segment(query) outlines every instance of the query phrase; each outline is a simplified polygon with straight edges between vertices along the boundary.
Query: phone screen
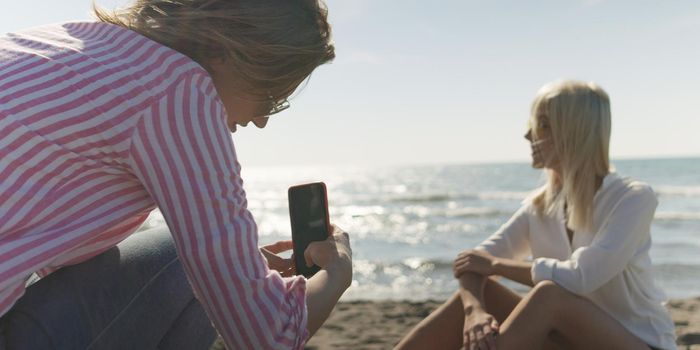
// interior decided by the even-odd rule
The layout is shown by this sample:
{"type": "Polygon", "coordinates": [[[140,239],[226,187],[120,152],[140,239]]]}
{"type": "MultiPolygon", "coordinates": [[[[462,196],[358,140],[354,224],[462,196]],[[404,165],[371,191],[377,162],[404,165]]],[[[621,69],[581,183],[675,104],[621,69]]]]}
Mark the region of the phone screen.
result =
{"type": "Polygon", "coordinates": [[[307,267],[304,258],[304,252],[309,244],[314,241],[322,241],[328,238],[329,234],[329,225],[326,187],[324,183],[312,183],[309,184],[294,186],[289,189],[289,204],[294,256],[297,274],[301,274],[308,278],[320,270],[318,266],[307,267]]]}

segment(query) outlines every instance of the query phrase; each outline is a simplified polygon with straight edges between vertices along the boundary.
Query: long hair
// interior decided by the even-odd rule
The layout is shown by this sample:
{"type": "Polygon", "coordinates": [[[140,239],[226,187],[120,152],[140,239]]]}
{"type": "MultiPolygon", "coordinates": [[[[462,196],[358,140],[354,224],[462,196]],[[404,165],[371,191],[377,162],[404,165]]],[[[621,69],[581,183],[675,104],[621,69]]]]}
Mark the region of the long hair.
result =
{"type": "Polygon", "coordinates": [[[532,104],[530,125],[534,134],[538,133],[537,114],[544,114],[548,117],[555,152],[558,156],[560,165],[560,177],[555,176],[554,172],[549,171],[547,183],[540,192],[533,197],[533,202],[540,213],[551,215],[565,207],[568,218],[568,227],[575,230],[591,228],[593,223],[593,204],[598,179],[602,178],[610,171],[609,154],[609,145],[611,130],[611,120],[610,103],[608,95],[603,89],[594,83],[567,80],[550,83],[540,89],[532,104]]]}
{"type": "Polygon", "coordinates": [[[136,0],[130,6],[110,12],[100,9],[93,3],[94,14],[100,21],[123,26],[186,55],[211,72],[208,62],[213,59],[230,61],[236,74],[243,80],[243,90],[263,100],[289,95],[319,66],[334,59],[335,55],[325,4],[320,0],[136,0]]]}

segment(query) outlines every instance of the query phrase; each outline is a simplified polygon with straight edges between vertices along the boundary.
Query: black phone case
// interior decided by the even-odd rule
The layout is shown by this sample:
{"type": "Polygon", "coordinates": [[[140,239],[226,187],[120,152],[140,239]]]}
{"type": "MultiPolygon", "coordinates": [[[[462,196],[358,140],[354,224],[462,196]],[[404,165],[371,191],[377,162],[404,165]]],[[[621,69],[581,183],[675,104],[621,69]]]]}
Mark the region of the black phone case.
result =
{"type": "Polygon", "coordinates": [[[329,228],[328,204],[326,187],[324,183],[320,182],[290,187],[288,194],[294,256],[294,261],[297,273],[309,278],[319,271],[320,267],[316,265],[308,267],[304,258],[304,251],[309,244],[314,241],[321,241],[327,239],[330,233],[329,228]]]}

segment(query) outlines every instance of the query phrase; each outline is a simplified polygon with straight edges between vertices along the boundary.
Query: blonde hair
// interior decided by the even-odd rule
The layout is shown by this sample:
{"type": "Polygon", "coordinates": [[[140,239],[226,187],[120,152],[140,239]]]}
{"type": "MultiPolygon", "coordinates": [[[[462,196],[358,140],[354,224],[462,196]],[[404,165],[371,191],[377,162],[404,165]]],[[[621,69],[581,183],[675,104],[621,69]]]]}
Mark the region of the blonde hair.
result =
{"type": "Polygon", "coordinates": [[[539,113],[548,116],[554,149],[559,159],[560,171],[559,178],[550,170],[547,183],[540,192],[533,197],[533,203],[540,213],[552,215],[565,207],[568,220],[568,227],[575,230],[592,228],[593,219],[593,203],[598,181],[610,171],[609,154],[609,145],[611,130],[611,122],[610,101],[607,93],[595,83],[566,80],[549,83],[540,89],[532,104],[530,124],[533,135],[538,136],[537,121],[539,113]]]}
{"type": "Polygon", "coordinates": [[[211,72],[208,63],[210,59],[230,60],[237,76],[243,80],[243,90],[266,101],[270,96],[276,99],[288,96],[320,65],[330,61],[335,57],[330,27],[327,21],[327,10],[322,0],[135,0],[133,4],[123,9],[108,12],[98,8],[93,2],[94,15],[101,21],[123,26],[188,56],[211,72]]]}

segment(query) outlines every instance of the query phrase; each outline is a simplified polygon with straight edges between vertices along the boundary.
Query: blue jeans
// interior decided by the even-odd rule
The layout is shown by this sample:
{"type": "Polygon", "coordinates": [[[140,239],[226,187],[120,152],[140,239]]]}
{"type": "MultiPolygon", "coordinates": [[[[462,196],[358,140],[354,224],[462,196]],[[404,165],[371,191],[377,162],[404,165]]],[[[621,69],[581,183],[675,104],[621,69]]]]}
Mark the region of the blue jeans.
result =
{"type": "Polygon", "coordinates": [[[27,288],[25,295],[0,320],[0,350],[77,349],[209,349],[216,337],[217,333],[194,295],[178,258],[172,238],[167,228],[161,227],[133,234],[115,247],[83,263],[63,268],[38,281],[27,288]]]}

